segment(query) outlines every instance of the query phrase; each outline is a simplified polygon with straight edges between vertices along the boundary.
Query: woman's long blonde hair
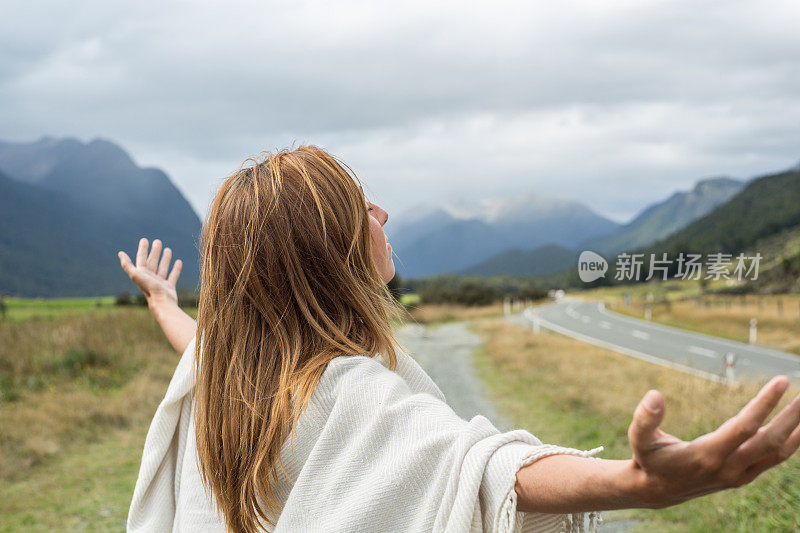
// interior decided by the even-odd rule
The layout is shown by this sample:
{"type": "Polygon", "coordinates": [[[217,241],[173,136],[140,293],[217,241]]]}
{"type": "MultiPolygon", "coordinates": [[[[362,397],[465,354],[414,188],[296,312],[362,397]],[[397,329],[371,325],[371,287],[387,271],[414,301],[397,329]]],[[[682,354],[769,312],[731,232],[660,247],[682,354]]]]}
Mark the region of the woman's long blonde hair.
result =
{"type": "Polygon", "coordinates": [[[314,146],[302,146],[293,150],[285,149],[246,161],[242,168],[224,181],[212,204],[202,232],[201,285],[197,320],[195,422],[200,469],[204,485],[211,490],[231,532],[252,532],[274,522],[280,511],[276,490],[281,448],[308,402],[328,362],[339,355],[383,355],[395,369],[398,345],[389,322],[400,309],[374,265],[365,194],[358,179],[326,151],[314,146]]]}

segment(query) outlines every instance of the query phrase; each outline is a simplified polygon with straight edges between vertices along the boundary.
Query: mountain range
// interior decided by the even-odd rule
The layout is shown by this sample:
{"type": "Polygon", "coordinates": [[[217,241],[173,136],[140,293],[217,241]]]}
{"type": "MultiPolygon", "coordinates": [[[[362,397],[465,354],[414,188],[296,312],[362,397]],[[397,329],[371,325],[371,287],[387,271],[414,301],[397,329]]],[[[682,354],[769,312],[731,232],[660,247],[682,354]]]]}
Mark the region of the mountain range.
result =
{"type": "Polygon", "coordinates": [[[720,177],[701,180],[689,191],[680,191],[645,208],[627,224],[622,225],[601,216],[580,202],[552,199],[530,194],[509,198],[496,198],[473,202],[458,200],[444,203],[437,207],[419,206],[399,216],[400,221],[390,232],[390,239],[397,255],[396,266],[400,276],[415,277],[454,272],[461,274],[486,277],[499,274],[520,275],[545,275],[572,267],[580,251],[587,249],[612,255],[623,250],[633,250],[667,236],[706,214],[727,201],[744,187],[746,181],[720,177]]]}
{"type": "MultiPolygon", "coordinates": [[[[678,192],[645,208],[625,225],[599,215],[582,202],[544,197],[532,193],[478,200],[455,199],[435,205],[422,204],[395,217],[386,229],[396,255],[396,270],[403,279],[449,273],[473,276],[549,276],[573,268],[578,254],[586,248],[607,255],[636,250],[668,252],[693,249],[704,251],[719,247],[733,253],[767,242],[773,250],[781,247],[776,235],[785,233],[800,242],[800,167],[747,181],[723,177],[699,180],[691,190],[678,192]]],[[[134,258],[139,237],[160,238],[185,263],[179,286],[193,291],[197,286],[199,275],[198,241],[202,222],[163,170],[139,167],[120,146],[100,138],[87,143],[74,139],[45,138],[29,143],[0,142],[0,293],[24,296],[97,296],[137,290],[119,267],[116,251],[125,250],[134,258]]],[[[781,271],[800,271],[800,253],[781,262],[781,271]]],[[[783,280],[778,272],[769,279],[783,280]]]]}
{"type": "Polygon", "coordinates": [[[750,181],[746,187],[727,202],[664,239],[649,245],[646,249],[652,249],[674,255],[680,252],[703,253],[722,252],[734,254],[751,250],[760,241],[783,231],[800,226],[800,170],[790,170],[785,172],[763,176],[750,181]]]}
{"type": "MultiPolygon", "coordinates": [[[[755,178],[727,202],[663,239],[650,244],[637,251],[644,255],[645,268],[651,254],[667,254],[667,258],[675,259],[681,253],[695,253],[706,259],[712,254],[729,254],[735,266],[737,254],[743,253],[748,259],[759,255],[758,270],[750,271],[750,275],[738,275],[730,268],[731,279],[743,281],[749,286],[758,290],[775,292],[796,291],[800,288],[800,167],[793,167],[786,171],[755,178]]],[[[753,260],[745,259],[745,268],[753,268],[753,260]]],[[[675,276],[677,264],[673,263],[668,272],[675,276]]],[[[738,290],[743,286],[737,283],[731,290],[738,290]]]]}
{"type": "Polygon", "coordinates": [[[619,224],[598,214],[579,202],[548,198],[533,194],[526,194],[508,198],[492,198],[475,201],[455,200],[434,207],[421,205],[399,216],[399,222],[387,232],[397,257],[396,270],[402,277],[418,277],[462,270],[512,248],[531,249],[550,244],[572,249],[588,238],[606,235],[618,229],[619,224]]]}
{"type": "Polygon", "coordinates": [[[184,264],[178,286],[194,290],[199,279],[197,243],[201,226],[200,220],[187,201],[164,172],[158,169],[138,167],[122,148],[109,141],[99,139],[86,143],[73,139],[43,138],[36,142],[22,143],[0,142],[0,293],[24,296],[97,296],[137,290],[120,268],[116,252],[123,249],[134,259],[139,237],[160,238],[184,264]]]}
{"type": "Polygon", "coordinates": [[[582,247],[611,255],[626,250],[633,250],[667,236],[712,211],[718,206],[726,202],[745,187],[746,181],[723,177],[700,180],[691,191],[678,191],[664,201],[651,204],[629,222],[614,232],[598,239],[588,240],[582,243],[582,247]]]}

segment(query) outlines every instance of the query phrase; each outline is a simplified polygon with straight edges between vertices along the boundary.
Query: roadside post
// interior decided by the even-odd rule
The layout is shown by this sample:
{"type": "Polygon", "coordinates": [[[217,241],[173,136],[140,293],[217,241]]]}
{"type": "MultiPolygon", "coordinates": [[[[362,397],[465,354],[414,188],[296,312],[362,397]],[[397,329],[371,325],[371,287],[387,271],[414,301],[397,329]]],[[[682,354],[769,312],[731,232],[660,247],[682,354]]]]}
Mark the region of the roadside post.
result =
{"type": "Polygon", "coordinates": [[[730,386],[735,385],[735,363],[736,357],[733,352],[728,352],[725,356],[725,371],[726,383],[730,386]]]}
{"type": "Polygon", "coordinates": [[[505,297],[503,301],[503,303],[504,315],[508,315],[511,314],[511,308],[510,299],[509,297],[505,297]]]}
{"type": "Polygon", "coordinates": [[[751,318],[750,323],[749,338],[749,342],[750,344],[754,344],[756,343],[757,333],[757,319],[755,318],[751,318]]]}

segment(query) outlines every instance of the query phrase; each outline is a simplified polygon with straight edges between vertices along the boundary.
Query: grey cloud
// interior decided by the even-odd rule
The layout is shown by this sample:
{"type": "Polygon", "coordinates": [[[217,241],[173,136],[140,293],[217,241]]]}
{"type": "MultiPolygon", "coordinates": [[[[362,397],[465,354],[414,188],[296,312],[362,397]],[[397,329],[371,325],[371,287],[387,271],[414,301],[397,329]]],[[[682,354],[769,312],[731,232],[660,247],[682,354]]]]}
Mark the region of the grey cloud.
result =
{"type": "Polygon", "coordinates": [[[102,2],[6,3],[0,27],[0,138],[27,139],[45,134],[110,137],[132,150],[138,161],[163,166],[202,212],[221,174],[259,150],[305,140],[336,148],[396,210],[415,204],[420,190],[435,200],[462,193],[476,196],[534,189],[550,195],[592,200],[595,210],[620,218],[631,216],[642,205],[708,174],[742,175],[789,164],[799,157],[797,123],[800,107],[799,8],[792,2],[635,2],[494,2],[489,6],[462,3],[302,2],[289,4],[140,2],[123,6],[102,2]]]}

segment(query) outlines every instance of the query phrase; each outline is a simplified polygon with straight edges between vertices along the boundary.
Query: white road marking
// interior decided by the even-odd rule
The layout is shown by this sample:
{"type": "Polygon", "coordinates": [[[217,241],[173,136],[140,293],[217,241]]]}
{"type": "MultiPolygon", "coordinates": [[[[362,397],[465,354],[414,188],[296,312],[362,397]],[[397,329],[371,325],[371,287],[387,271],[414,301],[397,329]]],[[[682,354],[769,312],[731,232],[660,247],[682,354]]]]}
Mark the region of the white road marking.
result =
{"type": "Polygon", "coordinates": [[[609,322],[605,321],[602,321],[599,323],[600,327],[601,327],[605,329],[611,329],[611,325],[609,322]]]}
{"type": "Polygon", "coordinates": [[[696,346],[692,345],[687,349],[692,353],[703,356],[716,359],[718,356],[717,352],[709,349],[696,346]]]}
{"type": "Polygon", "coordinates": [[[574,318],[579,318],[580,315],[570,306],[568,306],[566,310],[566,314],[571,317],[574,318]]]}
{"type": "Polygon", "coordinates": [[[590,317],[585,315],[581,317],[582,322],[587,323],[591,322],[590,321],[590,317]]]}
{"type": "Polygon", "coordinates": [[[649,340],[650,336],[648,333],[638,330],[632,330],[632,335],[637,338],[644,340],[649,340]]]}

